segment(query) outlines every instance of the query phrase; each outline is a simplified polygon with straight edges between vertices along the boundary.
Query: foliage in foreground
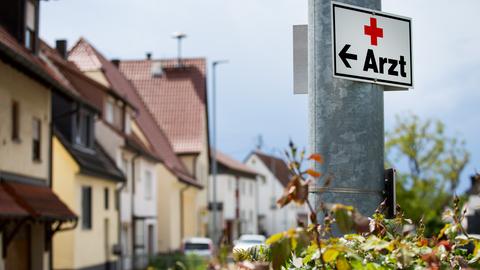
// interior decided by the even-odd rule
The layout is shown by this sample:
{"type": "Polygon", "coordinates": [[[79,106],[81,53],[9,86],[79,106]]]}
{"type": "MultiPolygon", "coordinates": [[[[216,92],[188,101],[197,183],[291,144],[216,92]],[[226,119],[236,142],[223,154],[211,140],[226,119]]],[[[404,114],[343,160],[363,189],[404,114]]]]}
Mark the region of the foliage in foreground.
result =
{"type": "Polygon", "coordinates": [[[446,134],[444,124],[438,120],[421,120],[417,115],[408,115],[402,118],[397,116],[396,124],[392,132],[387,132],[385,145],[387,162],[387,167],[392,167],[391,163],[407,165],[397,169],[397,200],[404,210],[408,218],[412,219],[414,223],[418,223],[422,218],[426,226],[425,234],[430,236],[438,233],[444,225],[439,214],[452,202],[455,191],[459,183],[461,174],[469,160],[470,155],[466,149],[464,141],[455,137],[451,137],[446,134]]]}
{"type": "MultiPolygon", "coordinates": [[[[461,226],[461,222],[464,216],[459,207],[459,200],[455,198],[453,210],[446,213],[445,218],[449,221],[437,236],[428,238],[424,236],[425,227],[422,221],[415,231],[405,232],[405,228],[412,227],[412,221],[406,218],[398,207],[396,217],[388,219],[383,215],[386,206],[382,203],[371,218],[363,217],[352,207],[339,204],[327,205],[322,205],[322,211],[326,214],[321,225],[317,220],[315,212],[308,200],[308,183],[311,178],[319,177],[321,173],[310,169],[304,170],[300,169],[304,158],[304,152],[300,153],[298,159],[296,147],[291,143],[291,150],[287,154],[293,176],[282,197],[277,202],[281,207],[292,202],[309,205],[311,225],[301,227],[271,236],[267,241],[267,246],[258,247],[247,250],[234,250],[234,257],[237,262],[248,261],[270,264],[275,269],[337,269],[341,270],[358,269],[480,269],[480,239],[474,238],[468,235],[461,226]],[[344,233],[343,237],[335,237],[332,231],[334,227],[344,233]]],[[[308,158],[319,163],[323,162],[322,156],[315,154],[308,158]]],[[[329,184],[330,180],[326,180],[325,186],[329,184]]]]}
{"type": "Polygon", "coordinates": [[[174,252],[176,253],[162,254],[154,257],[150,259],[149,268],[148,266],[147,270],[203,270],[207,269],[208,264],[206,260],[198,256],[192,254],[188,255],[183,254],[180,252],[174,252]]]}

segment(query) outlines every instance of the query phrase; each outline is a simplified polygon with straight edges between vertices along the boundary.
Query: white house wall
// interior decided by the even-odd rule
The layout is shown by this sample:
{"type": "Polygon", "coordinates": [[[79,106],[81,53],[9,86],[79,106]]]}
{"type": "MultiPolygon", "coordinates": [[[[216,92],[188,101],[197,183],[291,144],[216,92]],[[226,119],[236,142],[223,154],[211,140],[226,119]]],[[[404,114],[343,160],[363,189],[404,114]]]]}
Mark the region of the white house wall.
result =
{"type": "Polygon", "coordinates": [[[239,201],[240,207],[240,216],[242,224],[242,233],[251,234],[255,234],[258,232],[257,227],[258,229],[257,218],[258,214],[257,207],[257,188],[256,179],[251,178],[239,177],[239,189],[240,197],[239,201]]]}
{"type": "MultiPolygon", "coordinates": [[[[245,164],[253,168],[262,175],[265,179],[257,181],[258,199],[258,216],[265,216],[264,224],[267,236],[280,232],[285,231],[296,226],[297,220],[297,214],[305,212],[304,207],[298,207],[294,205],[290,205],[280,208],[276,205],[276,202],[283,193],[284,188],[279,181],[270,170],[257,156],[253,154],[247,160],[245,164]]],[[[262,222],[259,219],[258,222],[262,222]]]]}

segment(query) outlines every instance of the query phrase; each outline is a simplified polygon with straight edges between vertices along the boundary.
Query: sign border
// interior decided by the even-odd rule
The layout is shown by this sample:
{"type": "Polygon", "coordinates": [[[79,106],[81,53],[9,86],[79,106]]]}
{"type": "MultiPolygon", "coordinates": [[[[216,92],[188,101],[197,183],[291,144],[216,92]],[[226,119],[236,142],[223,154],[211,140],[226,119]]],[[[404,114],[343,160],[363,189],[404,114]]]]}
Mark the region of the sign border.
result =
{"type": "Polygon", "coordinates": [[[334,1],[331,2],[332,42],[332,51],[333,73],[333,77],[353,80],[358,81],[404,88],[414,88],[413,65],[412,35],[412,25],[411,18],[392,14],[379,11],[346,4],[334,1]],[[364,77],[362,76],[351,75],[337,72],[336,59],[336,44],[335,21],[335,8],[338,7],[347,9],[392,19],[401,20],[409,23],[409,36],[410,58],[410,83],[405,83],[388,80],[364,77]]]}

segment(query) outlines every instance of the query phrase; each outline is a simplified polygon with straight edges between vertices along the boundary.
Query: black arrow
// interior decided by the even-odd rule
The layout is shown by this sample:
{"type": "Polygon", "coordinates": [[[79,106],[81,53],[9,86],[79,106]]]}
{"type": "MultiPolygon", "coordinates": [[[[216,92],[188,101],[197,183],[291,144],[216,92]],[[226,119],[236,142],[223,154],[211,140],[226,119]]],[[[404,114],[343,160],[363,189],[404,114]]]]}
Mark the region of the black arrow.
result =
{"type": "Polygon", "coordinates": [[[343,48],[338,55],[339,55],[340,59],[342,60],[346,67],[351,68],[351,66],[347,60],[348,59],[357,60],[357,55],[353,54],[347,53],[348,49],[352,46],[350,44],[346,44],[343,48]]]}

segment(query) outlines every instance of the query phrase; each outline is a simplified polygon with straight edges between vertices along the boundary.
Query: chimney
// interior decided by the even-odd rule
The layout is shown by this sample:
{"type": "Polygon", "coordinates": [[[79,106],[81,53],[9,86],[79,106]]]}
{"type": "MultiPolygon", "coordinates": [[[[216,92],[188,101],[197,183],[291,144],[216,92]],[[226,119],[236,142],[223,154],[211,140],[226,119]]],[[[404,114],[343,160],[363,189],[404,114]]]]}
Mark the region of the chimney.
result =
{"type": "Polygon", "coordinates": [[[67,57],[67,40],[63,39],[59,39],[61,40],[56,40],[56,49],[59,54],[60,54],[63,59],[66,59],[67,57]]]}
{"type": "Polygon", "coordinates": [[[471,194],[480,194],[480,173],[476,173],[476,174],[471,176],[471,188],[469,192],[471,194]]]}
{"type": "Polygon", "coordinates": [[[147,60],[151,60],[152,54],[151,52],[147,52],[146,54],[146,58],[147,60]]]}
{"type": "Polygon", "coordinates": [[[111,62],[113,64],[118,68],[120,63],[120,60],[118,59],[112,59],[111,62]]]}

